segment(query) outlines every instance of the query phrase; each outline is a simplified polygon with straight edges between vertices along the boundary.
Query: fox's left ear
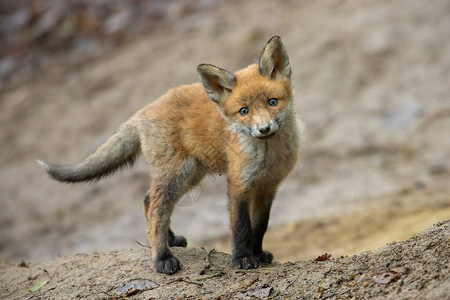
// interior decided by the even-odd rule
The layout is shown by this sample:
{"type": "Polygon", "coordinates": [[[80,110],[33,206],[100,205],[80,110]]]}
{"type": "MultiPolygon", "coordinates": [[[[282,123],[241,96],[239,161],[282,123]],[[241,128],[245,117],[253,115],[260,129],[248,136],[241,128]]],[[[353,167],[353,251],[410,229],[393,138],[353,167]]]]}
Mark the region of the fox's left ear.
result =
{"type": "Polygon", "coordinates": [[[232,73],[228,71],[210,64],[200,64],[197,68],[200,78],[202,84],[205,90],[213,101],[220,104],[221,100],[230,95],[232,91],[232,89],[236,87],[237,81],[235,77],[232,73]]]}
{"type": "Polygon", "coordinates": [[[273,36],[268,42],[263,51],[259,60],[259,71],[261,75],[274,79],[280,76],[284,76],[290,78],[292,73],[286,48],[282,40],[279,36],[273,36]]]}

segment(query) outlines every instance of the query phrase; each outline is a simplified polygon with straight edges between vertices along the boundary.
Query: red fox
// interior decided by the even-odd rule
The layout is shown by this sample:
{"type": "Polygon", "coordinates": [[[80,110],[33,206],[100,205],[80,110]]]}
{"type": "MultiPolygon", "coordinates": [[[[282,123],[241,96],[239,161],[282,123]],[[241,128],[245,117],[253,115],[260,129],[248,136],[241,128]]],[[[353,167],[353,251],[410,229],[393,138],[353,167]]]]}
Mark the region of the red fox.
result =
{"type": "Polygon", "coordinates": [[[271,253],[262,249],[262,241],[268,225],[271,206],[279,185],[292,169],[298,157],[302,134],[302,123],[297,119],[294,107],[289,58],[284,44],[279,36],[274,36],[267,43],[260,57],[259,62],[233,73],[210,64],[200,64],[197,69],[201,82],[174,88],[139,111],[122,125],[107,141],[81,163],[73,165],[56,165],[38,161],[43,168],[56,180],[66,182],[95,181],[133,163],[141,152],[149,164],[152,177],[149,190],[144,201],[144,210],[147,221],[147,230],[156,271],[167,274],[175,274],[180,268],[180,262],[168,248],[174,246],[186,246],[188,241],[182,236],[175,236],[170,227],[170,219],[174,206],[179,198],[200,182],[207,173],[227,174],[230,221],[233,248],[232,257],[232,267],[244,269],[256,268],[262,263],[271,263],[274,257],[271,253]]]}

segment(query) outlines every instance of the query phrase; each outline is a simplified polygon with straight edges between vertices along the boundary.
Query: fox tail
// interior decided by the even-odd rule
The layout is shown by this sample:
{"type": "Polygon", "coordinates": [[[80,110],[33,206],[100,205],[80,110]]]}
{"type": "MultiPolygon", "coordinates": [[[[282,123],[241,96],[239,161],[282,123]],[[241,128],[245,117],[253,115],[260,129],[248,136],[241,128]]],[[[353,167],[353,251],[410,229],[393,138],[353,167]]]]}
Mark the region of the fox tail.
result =
{"type": "Polygon", "coordinates": [[[72,165],[62,165],[52,164],[41,161],[37,161],[47,172],[53,179],[63,182],[72,183],[86,181],[95,181],[107,176],[124,167],[132,165],[140,154],[141,149],[139,136],[134,126],[129,123],[124,123],[109,139],[92,154],[78,164],[72,165]]]}

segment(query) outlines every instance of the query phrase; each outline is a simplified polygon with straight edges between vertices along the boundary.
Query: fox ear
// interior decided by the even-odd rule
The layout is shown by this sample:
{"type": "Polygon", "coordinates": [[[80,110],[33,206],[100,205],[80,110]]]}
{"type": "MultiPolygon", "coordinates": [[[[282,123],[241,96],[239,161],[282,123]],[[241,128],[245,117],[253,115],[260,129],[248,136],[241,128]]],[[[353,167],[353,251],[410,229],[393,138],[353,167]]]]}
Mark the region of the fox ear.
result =
{"type": "Polygon", "coordinates": [[[292,73],[286,48],[283,42],[279,36],[273,36],[268,42],[265,47],[263,51],[259,60],[259,71],[261,75],[274,79],[278,76],[284,76],[290,78],[291,74],[292,73]]]}
{"type": "Polygon", "coordinates": [[[200,64],[197,68],[202,84],[205,90],[209,96],[214,102],[219,103],[222,98],[227,95],[231,94],[232,90],[236,85],[237,81],[234,75],[230,72],[210,64],[200,64]]]}

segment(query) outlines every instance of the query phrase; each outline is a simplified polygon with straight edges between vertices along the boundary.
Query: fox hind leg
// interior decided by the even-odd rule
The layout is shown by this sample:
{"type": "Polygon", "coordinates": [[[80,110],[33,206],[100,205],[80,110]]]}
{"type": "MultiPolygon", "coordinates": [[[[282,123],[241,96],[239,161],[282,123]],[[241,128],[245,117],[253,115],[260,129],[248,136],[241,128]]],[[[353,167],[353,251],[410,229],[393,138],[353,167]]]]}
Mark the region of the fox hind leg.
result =
{"type": "Polygon", "coordinates": [[[146,212],[147,224],[147,230],[151,247],[152,255],[154,262],[155,269],[160,273],[173,274],[177,272],[180,268],[180,262],[171,252],[168,247],[169,245],[169,236],[170,216],[172,212],[174,200],[170,198],[169,194],[167,191],[167,186],[164,182],[160,182],[156,180],[152,180],[149,196],[148,207],[146,212]]]}
{"type": "MultiPolygon", "coordinates": [[[[180,235],[175,235],[173,231],[172,231],[169,226],[168,237],[168,241],[169,247],[186,247],[187,245],[187,241],[185,237],[180,235]]],[[[150,204],[150,199],[149,194],[147,194],[144,199],[144,212],[145,216],[147,216],[150,204]]]]}
{"type": "MultiPolygon", "coordinates": [[[[199,164],[196,168],[194,173],[188,178],[181,191],[181,195],[180,197],[187,193],[203,179],[207,172],[207,169],[203,167],[203,166],[199,164]]],[[[187,241],[185,237],[180,235],[175,235],[173,231],[169,228],[169,246],[172,247],[186,247],[187,245],[187,241]]]]}
{"type": "Polygon", "coordinates": [[[168,244],[169,242],[169,247],[186,247],[187,245],[187,241],[185,237],[180,235],[175,235],[171,229],[169,227],[169,239],[168,244]]]}
{"type": "Polygon", "coordinates": [[[180,262],[172,253],[169,249],[169,246],[181,246],[186,245],[186,240],[182,237],[174,235],[170,228],[170,217],[176,202],[183,194],[189,190],[191,186],[198,183],[204,174],[195,159],[187,159],[175,165],[180,166],[174,174],[167,174],[167,172],[154,172],[157,174],[163,174],[152,179],[148,201],[144,201],[144,209],[146,213],[147,223],[147,229],[155,268],[158,272],[168,274],[175,274],[180,268],[180,262]]]}

